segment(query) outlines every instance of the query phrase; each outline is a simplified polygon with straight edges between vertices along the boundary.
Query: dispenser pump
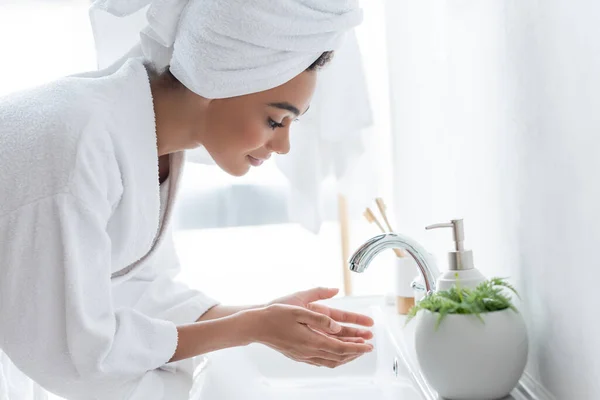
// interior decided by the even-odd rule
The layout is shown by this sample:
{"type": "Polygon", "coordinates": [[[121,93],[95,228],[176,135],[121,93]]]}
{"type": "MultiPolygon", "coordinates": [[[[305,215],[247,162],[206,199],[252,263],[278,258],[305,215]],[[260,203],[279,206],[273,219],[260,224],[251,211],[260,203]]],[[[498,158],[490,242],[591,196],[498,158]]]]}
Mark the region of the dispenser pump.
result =
{"type": "Polygon", "coordinates": [[[451,220],[451,223],[443,223],[431,225],[426,227],[427,230],[442,228],[452,228],[455,247],[455,251],[448,253],[449,265],[450,271],[469,270],[474,269],[473,256],[473,251],[464,249],[464,242],[465,238],[464,231],[464,223],[462,219],[451,220]]]}

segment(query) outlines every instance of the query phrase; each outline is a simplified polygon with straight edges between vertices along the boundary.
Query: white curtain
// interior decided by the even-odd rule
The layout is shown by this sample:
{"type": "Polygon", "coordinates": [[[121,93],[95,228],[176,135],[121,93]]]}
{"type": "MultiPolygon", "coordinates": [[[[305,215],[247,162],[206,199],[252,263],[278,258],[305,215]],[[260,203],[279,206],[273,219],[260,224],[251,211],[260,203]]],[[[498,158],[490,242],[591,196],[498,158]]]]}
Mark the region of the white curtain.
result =
{"type": "Polygon", "coordinates": [[[600,156],[600,40],[600,3],[593,0],[419,0],[386,0],[387,32],[389,53],[396,183],[396,211],[407,231],[432,248],[443,265],[452,243],[449,232],[424,233],[425,224],[465,217],[467,245],[474,250],[476,266],[489,276],[509,276],[522,292],[522,310],[528,323],[530,338],[530,354],[526,377],[537,394],[552,394],[558,399],[600,399],[600,360],[600,326],[595,317],[598,303],[594,285],[600,277],[600,263],[596,254],[600,238],[600,156]]]}

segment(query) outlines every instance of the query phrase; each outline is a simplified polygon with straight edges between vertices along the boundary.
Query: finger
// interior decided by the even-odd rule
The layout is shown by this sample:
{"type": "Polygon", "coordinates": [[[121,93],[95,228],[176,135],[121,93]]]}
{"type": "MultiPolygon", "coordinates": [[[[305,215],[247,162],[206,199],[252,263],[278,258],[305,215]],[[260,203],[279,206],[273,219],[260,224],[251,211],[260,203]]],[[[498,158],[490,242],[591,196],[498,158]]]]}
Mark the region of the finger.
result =
{"type": "Polygon", "coordinates": [[[299,308],[295,311],[296,313],[296,320],[301,323],[305,324],[315,329],[321,330],[327,333],[336,334],[342,330],[342,326],[329,317],[325,315],[301,308],[299,308]]]}
{"type": "Polygon", "coordinates": [[[339,365],[339,362],[333,361],[333,360],[318,358],[313,358],[305,360],[303,362],[320,367],[323,366],[330,368],[334,368],[339,365]]]}
{"type": "Polygon", "coordinates": [[[365,341],[363,338],[353,337],[342,337],[336,336],[337,339],[345,342],[360,343],[365,343],[365,341]]]}
{"type": "Polygon", "coordinates": [[[321,359],[324,359],[337,362],[342,362],[348,358],[352,356],[355,356],[355,354],[347,355],[336,354],[329,352],[321,350],[314,357],[321,359]]]}
{"type": "Polygon", "coordinates": [[[372,332],[368,330],[351,327],[346,326],[342,326],[342,328],[340,332],[336,333],[336,336],[343,337],[359,337],[364,339],[369,340],[373,338],[373,334],[372,332]]]}
{"type": "Polygon", "coordinates": [[[355,355],[353,356],[347,357],[340,361],[332,360],[328,358],[311,358],[304,361],[305,362],[317,366],[324,366],[330,368],[335,368],[348,363],[355,360],[362,355],[355,355]]]}
{"type": "Polygon", "coordinates": [[[312,359],[306,359],[304,360],[298,360],[301,362],[312,365],[317,367],[321,367],[323,365],[321,365],[312,359]]]}
{"type": "Polygon", "coordinates": [[[349,363],[361,357],[362,355],[358,354],[360,355],[356,355],[351,357],[344,361],[341,365],[349,363]]]}
{"type": "Polygon", "coordinates": [[[365,339],[361,337],[356,337],[344,336],[339,333],[337,334],[331,335],[317,330],[313,330],[313,331],[318,333],[321,335],[328,335],[338,340],[345,341],[343,342],[361,343],[365,343],[365,339]]]}
{"type": "Polygon", "coordinates": [[[340,289],[334,288],[317,287],[317,288],[310,289],[305,291],[298,292],[295,296],[299,298],[307,304],[310,303],[321,300],[325,300],[333,297],[338,294],[339,290],[340,289]]]}
{"type": "Polygon", "coordinates": [[[367,353],[373,351],[373,346],[368,343],[361,343],[345,342],[329,336],[322,335],[322,336],[317,342],[317,346],[320,350],[340,355],[351,355],[367,353]]]}
{"type": "Polygon", "coordinates": [[[346,364],[355,360],[364,355],[362,354],[357,354],[359,355],[350,356],[346,358],[346,359],[341,362],[340,363],[338,366],[346,364]]]}
{"type": "Polygon", "coordinates": [[[330,308],[322,304],[311,303],[307,307],[313,311],[318,312],[327,315],[338,322],[346,323],[364,326],[373,326],[374,322],[372,318],[368,316],[360,314],[337,309],[330,308]]]}
{"type": "Polygon", "coordinates": [[[344,337],[350,337],[361,338],[367,340],[373,339],[373,334],[371,331],[352,327],[342,326],[341,330],[332,336],[337,338],[344,337]]]}
{"type": "Polygon", "coordinates": [[[315,356],[318,358],[326,359],[335,361],[341,363],[345,363],[349,361],[351,359],[355,359],[365,354],[349,354],[343,355],[331,353],[325,351],[321,351],[315,356]]]}

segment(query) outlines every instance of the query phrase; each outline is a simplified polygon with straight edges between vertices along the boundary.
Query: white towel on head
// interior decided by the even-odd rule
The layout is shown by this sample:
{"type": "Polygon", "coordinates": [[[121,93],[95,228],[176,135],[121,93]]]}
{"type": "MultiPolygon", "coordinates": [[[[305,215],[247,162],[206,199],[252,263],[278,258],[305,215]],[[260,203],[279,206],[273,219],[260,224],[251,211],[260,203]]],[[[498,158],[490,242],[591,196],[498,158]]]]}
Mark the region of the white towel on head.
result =
{"type": "MultiPolygon", "coordinates": [[[[173,0],[95,0],[90,13],[99,59],[106,61],[102,52],[106,51],[105,38],[112,41],[112,23],[123,25],[123,18],[131,19],[135,32],[141,21],[140,12],[147,9],[146,18],[147,26],[140,32],[143,54],[161,68],[170,65],[171,72],[189,89],[205,98],[225,98],[263,91],[276,87],[290,80],[302,72],[324,52],[337,49],[341,44],[344,33],[362,22],[362,12],[356,0],[173,0]],[[107,13],[115,18],[107,18],[107,13]]],[[[132,42],[127,38],[121,38],[125,42],[132,42]]]]}
{"type": "MultiPolygon", "coordinates": [[[[186,64],[202,66],[190,67],[192,72],[202,71],[189,78],[211,87],[203,95],[210,98],[226,97],[231,94],[266,90],[286,81],[285,75],[278,75],[289,65],[290,78],[300,73],[325,50],[337,50],[333,63],[321,72],[311,111],[293,131],[291,154],[277,159],[278,167],[290,181],[291,193],[289,208],[291,219],[316,233],[325,217],[323,182],[334,171],[339,191],[347,196],[351,210],[363,205],[363,197],[371,193],[370,188],[356,194],[351,183],[364,180],[358,178],[370,164],[362,146],[362,136],[371,124],[371,115],[361,58],[355,36],[351,35],[341,44],[343,33],[361,21],[362,13],[355,0],[235,0],[189,0],[157,0],[96,0],[90,11],[100,71],[86,76],[104,75],[117,69],[127,58],[144,56],[160,67],[172,64],[174,70],[179,53],[193,58],[186,64]],[[183,28],[184,24],[194,24],[194,29],[183,28]],[[172,25],[177,21],[180,33],[172,25]],[[326,117],[331,111],[336,118],[326,117]],[[191,49],[189,54],[183,54],[186,48],[191,49]]],[[[188,151],[188,161],[204,164],[214,163],[204,148],[188,151]]],[[[183,67],[175,75],[181,80],[182,74],[188,74],[183,67]]]]}

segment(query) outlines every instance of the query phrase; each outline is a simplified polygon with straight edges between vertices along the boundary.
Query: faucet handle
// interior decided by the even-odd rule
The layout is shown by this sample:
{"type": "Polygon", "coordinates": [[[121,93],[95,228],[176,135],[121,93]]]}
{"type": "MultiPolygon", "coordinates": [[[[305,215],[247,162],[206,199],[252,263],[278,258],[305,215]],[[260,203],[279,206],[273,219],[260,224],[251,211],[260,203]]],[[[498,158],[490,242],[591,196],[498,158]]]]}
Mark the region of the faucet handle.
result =
{"type": "Polygon", "coordinates": [[[463,219],[457,219],[452,221],[449,223],[441,223],[428,226],[424,229],[431,230],[431,229],[446,228],[453,228],[453,235],[455,244],[455,248],[457,252],[464,251],[464,242],[465,238],[464,231],[464,224],[463,219]]]}

